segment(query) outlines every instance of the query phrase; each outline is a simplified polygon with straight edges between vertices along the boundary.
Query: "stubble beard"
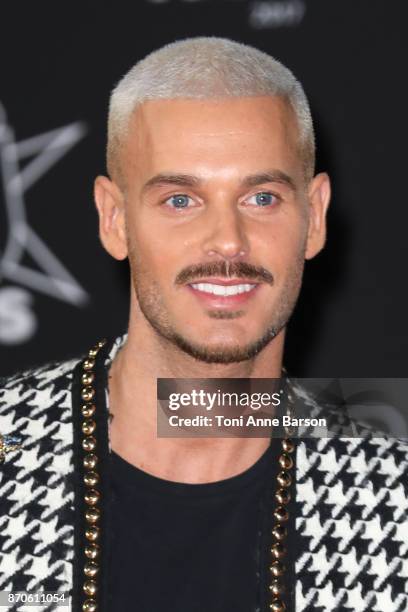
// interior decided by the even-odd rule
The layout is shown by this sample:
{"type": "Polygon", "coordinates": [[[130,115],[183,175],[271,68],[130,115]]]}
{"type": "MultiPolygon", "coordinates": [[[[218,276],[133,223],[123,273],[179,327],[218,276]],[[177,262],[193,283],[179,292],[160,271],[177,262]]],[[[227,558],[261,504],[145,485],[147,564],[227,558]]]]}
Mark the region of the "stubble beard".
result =
{"type": "MultiPolygon", "coordinates": [[[[133,246],[128,251],[133,285],[140,310],[147,321],[160,338],[165,340],[185,353],[197,360],[209,364],[230,364],[246,361],[254,358],[271,342],[286,325],[294,309],[300,291],[304,266],[305,244],[303,244],[296,255],[275,303],[270,314],[270,322],[263,334],[254,341],[244,345],[236,344],[232,346],[226,346],[221,344],[211,346],[194,342],[185,336],[172,325],[169,313],[165,305],[157,283],[143,268],[133,246]]],[[[208,316],[215,319],[220,318],[232,319],[241,316],[242,312],[228,313],[226,317],[220,315],[218,311],[208,311],[208,316]]]]}

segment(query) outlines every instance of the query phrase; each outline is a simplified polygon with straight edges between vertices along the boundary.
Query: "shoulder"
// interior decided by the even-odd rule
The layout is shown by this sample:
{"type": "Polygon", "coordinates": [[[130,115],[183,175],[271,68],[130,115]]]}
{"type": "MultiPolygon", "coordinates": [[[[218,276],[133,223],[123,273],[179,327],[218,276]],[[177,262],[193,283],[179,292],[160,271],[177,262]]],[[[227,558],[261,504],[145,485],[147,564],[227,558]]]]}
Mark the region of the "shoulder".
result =
{"type": "Polygon", "coordinates": [[[303,442],[300,449],[305,456],[324,456],[326,464],[334,466],[348,458],[349,462],[355,462],[357,457],[360,464],[360,471],[365,465],[372,466],[374,462],[377,466],[383,461],[383,470],[395,468],[402,469],[407,469],[408,453],[408,439],[382,429],[355,417],[347,404],[340,401],[333,396],[322,394],[318,397],[302,386],[295,382],[291,382],[291,389],[294,400],[293,404],[295,416],[310,417],[318,421],[322,419],[325,424],[324,428],[314,427],[298,427],[298,436],[303,442]],[[394,455],[397,466],[388,458],[394,455]]]}
{"type": "Polygon", "coordinates": [[[296,405],[295,410],[306,416],[323,417],[328,424],[328,434],[319,435],[316,429],[299,431],[299,439],[297,455],[297,466],[299,481],[299,488],[307,496],[311,486],[316,491],[321,487],[331,489],[336,486],[338,491],[347,489],[347,498],[353,490],[363,496],[370,490],[374,491],[382,497],[393,490],[402,498],[408,499],[408,440],[375,428],[353,417],[346,406],[328,402],[318,401],[303,388],[298,386],[293,388],[297,398],[301,398],[301,406],[296,405]]]}
{"type": "Polygon", "coordinates": [[[18,407],[21,411],[31,406],[44,407],[49,404],[53,404],[66,393],[72,383],[73,373],[77,365],[84,356],[58,361],[52,361],[36,366],[31,367],[7,377],[0,378],[0,413],[4,412],[13,407],[18,407]]]}

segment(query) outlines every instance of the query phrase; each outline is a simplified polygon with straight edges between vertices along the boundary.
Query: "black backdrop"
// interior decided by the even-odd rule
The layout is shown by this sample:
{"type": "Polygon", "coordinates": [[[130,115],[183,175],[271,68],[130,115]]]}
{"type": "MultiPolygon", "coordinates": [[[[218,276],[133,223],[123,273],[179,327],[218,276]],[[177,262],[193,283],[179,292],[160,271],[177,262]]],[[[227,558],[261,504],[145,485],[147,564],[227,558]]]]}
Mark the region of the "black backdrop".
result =
{"type": "Polygon", "coordinates": [[[191,35],[221,35],[254,45],[274,55],[292,69],[304,85],[311,102],[318,135],[318,168],[328,170],[333,180],[334,195],[329,216],[328,245],[323,253],[307,264],[304,287],[289,330],[285,363],[296,376],[405,377],[408,348],[406,271],[408,210],[405,188],[407,94],[405,90],[407,4],[397,0],[287,0],[278,1],[210,0],[138,0],[131,6],[116,2],[16,2],[2,2],[0,50],[1,73],[0,150],[2,173],[0,177],[0,374],[5,374],[27,366],[79,354],[99,337],[115,335],[125,330],[128,312],[128,269],[105,254],[98,240],[96,211],[92,199],[93,177],[104,172],[105,127],[108,98],[111,88],[135,61],[162,44],[191,35]]]}

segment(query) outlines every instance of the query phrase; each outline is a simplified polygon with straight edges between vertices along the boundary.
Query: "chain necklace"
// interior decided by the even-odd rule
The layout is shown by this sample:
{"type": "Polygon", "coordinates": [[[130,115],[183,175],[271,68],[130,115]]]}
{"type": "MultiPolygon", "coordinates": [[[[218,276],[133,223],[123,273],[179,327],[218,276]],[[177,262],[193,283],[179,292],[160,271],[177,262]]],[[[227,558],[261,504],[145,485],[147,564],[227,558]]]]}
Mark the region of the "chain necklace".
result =
{"type": "MultiPolygon", "coordinates": [[[[100,349],[106,344],[106,340],[102,340],[89,350],[87,356],[82,363],[81,386],[80,395],[83,402],[81,408],[82,419],[81,426],[82,436],[81,445],[83,453],[82,461],[84,469],[83,479],[85,486],[84,491],[85,513],[85,529],[83,541],[83,552],[86,559],[82,587],[81,611],[86,612],[98,612],[98,602],[100,562],[100,543],[101,538],[100,517],[101,494],[98,488],[99,483],[96,431],[97,408],[94,402],[96,393],[95,384],[95,370],[96,358],[100,349]]],[[[281,450],[278,460],[280,470],[277,476],[273,515],[272,542],[270,549],[269,586],[270,599],[269,610],[273,612],[283,612],[288,609],[285,600],[286,585],[285,580],[286,569],[284,562],[287,552],[285,545],[288,533],[286,525],[289,519],[288,504],[291,498],[291,490],[293,478],[295,443],[288,437],[294,432],[291,428],[285,427],[286,437],[281,440],[281,450]]],[[[291,398],[289,394],[288,406],[291,406],[291,398]]]]}

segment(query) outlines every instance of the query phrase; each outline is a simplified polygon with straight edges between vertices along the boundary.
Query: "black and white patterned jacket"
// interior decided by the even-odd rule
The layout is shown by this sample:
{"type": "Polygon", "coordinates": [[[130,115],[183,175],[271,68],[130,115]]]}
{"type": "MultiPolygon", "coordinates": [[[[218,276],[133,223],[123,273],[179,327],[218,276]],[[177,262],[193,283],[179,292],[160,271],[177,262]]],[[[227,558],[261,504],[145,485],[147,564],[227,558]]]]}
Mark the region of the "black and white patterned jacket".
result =
{"type": "MultiPolygon", "coordinates": [[[[292,543],[296,552],[293,562],[295,603],[293,608],[300,612],[408,612],[408,441],[364,431],[361,438],[342,437],[299,440],[296,450],[296,493],[292,543]]],[[[76,359],[52,363],[17,374],[2,381],[0,392],[0,435],[21,435],[22,449],[8,453],[0,468],[0,590],[72,592],[72,603],[66,612],[79,612],[82,608],[82,584],[81,535],[84,529],[80,434],[80,404],[79,391],[80,365],[85,354],[76,359]]],[[[98,359],[97,402],[104,407],[104,414],[99,420],[98,440],[102,440],[103,447],[99,449],[101,473],[109,454],[107,374],[111,361],[126,339],[124,335],[106,343],[98,359]]],[[[104,612],[106,573],[102,544],[102,573],[99,611],[104,612]]],[[[33,612],[58,609],[32,606],[24,608],[9,607],[33,612]]],[[[101,481],[102,503],[107,486],[101,481]]],[[[108,514],[102,510],[102,522],[108,514]]]]}

